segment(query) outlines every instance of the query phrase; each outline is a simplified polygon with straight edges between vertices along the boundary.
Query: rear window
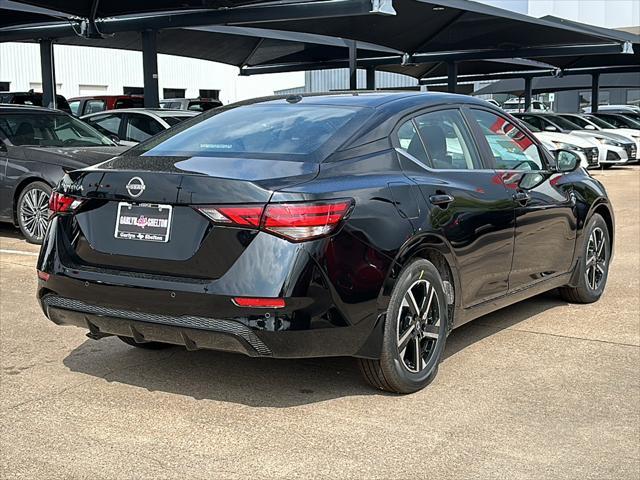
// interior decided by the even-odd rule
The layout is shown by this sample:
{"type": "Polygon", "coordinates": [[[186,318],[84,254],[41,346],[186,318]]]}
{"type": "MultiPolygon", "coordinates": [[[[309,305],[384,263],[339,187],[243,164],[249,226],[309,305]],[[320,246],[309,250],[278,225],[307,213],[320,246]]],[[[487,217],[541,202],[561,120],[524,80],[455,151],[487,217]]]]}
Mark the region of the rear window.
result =
{"type": "Polygon", "coordinates": [[[271,155],[308,155],[314,153],[334,137],[345,133],[342,129],[363,109],[328,106],[270,105],[249,105],[221,111],[212,110],[215,114],[207,116],[197,123],[188,122],[188,126],[171,131],[168,136],[162,135],[142,145],[132,153],[160,156],[189,156],[252,155],[256,156],[271,155]]]}
{"type": "Polygon", "coordinates": [[[165,122],[171,126],[173,126],[187,119],[188,118],[192,118],[189,116],[161,116],[161,117],[165,122]]]}

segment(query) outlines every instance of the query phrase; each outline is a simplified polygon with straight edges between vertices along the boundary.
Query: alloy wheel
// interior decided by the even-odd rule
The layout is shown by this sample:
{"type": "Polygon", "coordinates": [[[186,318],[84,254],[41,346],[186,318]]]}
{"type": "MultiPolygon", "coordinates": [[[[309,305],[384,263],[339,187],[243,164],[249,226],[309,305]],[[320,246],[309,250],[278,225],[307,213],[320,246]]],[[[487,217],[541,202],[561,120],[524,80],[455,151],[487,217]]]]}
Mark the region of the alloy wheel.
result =
{"type": "Polygon", "coordinates": [[[26,192],[22,200],[19,213],[21,225],[27,233],[37,240],[42,240],[46,231],[49,215],[48,207],[49,197],[48,193],[38,188],[34,188],[26,192]]]}
{"type": "Polygon", "coordinates": [[[606,238],[602,228],[596,227],[591,232],[587,246],[585,277],[587,286],[593,291],[598,290],[605,276],[607,264],[606,251],[605,244],[606,238]]]}
{"type": "Polygon", "coordinates": [[[417,280],[409,287],[402,300],[397,318],[397,345],[399,357],[406,369],[413,373],[419,373],[427,367],[435,352],[437,343],[440,339],[441,321],[441,314],[435,288],[426,280],[417,280]]]}

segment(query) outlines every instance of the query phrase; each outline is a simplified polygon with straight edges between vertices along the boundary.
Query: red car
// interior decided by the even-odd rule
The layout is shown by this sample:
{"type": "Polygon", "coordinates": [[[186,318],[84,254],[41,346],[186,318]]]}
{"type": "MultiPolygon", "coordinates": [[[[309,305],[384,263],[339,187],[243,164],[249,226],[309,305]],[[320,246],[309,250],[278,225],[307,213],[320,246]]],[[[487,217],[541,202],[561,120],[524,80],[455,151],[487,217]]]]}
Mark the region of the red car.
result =
{"type": "Polygon", "coordinates": [[[125,108],[140,108],[144,106],[144,97],[140,95],[105,95],[103,96],[97,96],[75,97],[68,100],[71,113],[76,116],[80,116],[103,111],[125,108]]]}

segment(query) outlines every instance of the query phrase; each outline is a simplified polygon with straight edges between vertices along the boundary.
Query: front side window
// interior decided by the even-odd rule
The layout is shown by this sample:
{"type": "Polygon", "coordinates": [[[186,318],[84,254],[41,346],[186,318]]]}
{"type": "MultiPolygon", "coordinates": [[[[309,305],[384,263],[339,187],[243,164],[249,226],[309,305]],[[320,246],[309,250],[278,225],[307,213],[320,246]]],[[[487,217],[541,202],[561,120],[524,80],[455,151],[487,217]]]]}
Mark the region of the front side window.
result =
{"type": "Polygon", "coordinates": [[[474,109],[473,113],[492,152],[498,169],[513,170],[543,170],[543,163],[537,145],[520,129],[503,117],[488,111],[474,109]]]}
{"type": "Polygon", "coordinates": [[[459,110],[442,110],[418,116],[415,120],[419,134],[423,142],[432,166],[436,169],[478,169],[482,168],[481,164],[470,134],[459,110]]]}
{"type": "Polygon", "coordinates": [[[68,115],[60,114],[40,114],[36,115],[20,114],[9,114],[0,116],[0,129],[2,133],[14,145],[65,147],[98,146],[112,146],[113,142],[90,126],[68,115]]]}
{"type": "Polygon", "coordinates": [[[155,119],[145,115],[135,114],[129,114],[125,137],[126,141],[141,142],[164,130],[163,126],[157,121],[155,119]]]}
{"type": "Polygon", "coordinates": [[[86,120],[91,124],[104,133],[110,134],[118,136],[121,123],[122,119],[120,115],[99,115],[101,116],[92,117],[86,120]]]}
{"type": "Polygon", "coordinates": [[[77,116],[79,115],[79,111],[80,101],[77,100],[69,102],[69,107],[73,115],[77,116]]]}

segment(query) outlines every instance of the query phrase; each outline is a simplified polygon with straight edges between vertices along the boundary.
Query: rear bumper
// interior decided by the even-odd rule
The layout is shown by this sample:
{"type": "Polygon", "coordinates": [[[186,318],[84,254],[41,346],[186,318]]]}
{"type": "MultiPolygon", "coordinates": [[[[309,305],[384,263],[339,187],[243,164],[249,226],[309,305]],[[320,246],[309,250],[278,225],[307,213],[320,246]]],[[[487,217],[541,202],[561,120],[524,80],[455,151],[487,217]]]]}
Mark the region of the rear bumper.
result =
{"type": "Polygon", "coordinates": [[[139,342],[159,342],[183,346],[189,350],[207,349],[240,353],[253,357],[298,358],[339,356],[354,356],[366,358],[376,358],[378,335],[375,325],[382,326],[382,318],[373,319],[373,331],[370,322],[363,322],[358,325],[327,329],[292,331],[256,331],[240,319],[222,319],[184,315],[177,316],[155,314],[97,306],[52,294],[45,294],[40,300],[43,311],[50,320],[59,325],[71,325],[87,329],[93,338],[113,335],[130,337],[139,342]]]}

